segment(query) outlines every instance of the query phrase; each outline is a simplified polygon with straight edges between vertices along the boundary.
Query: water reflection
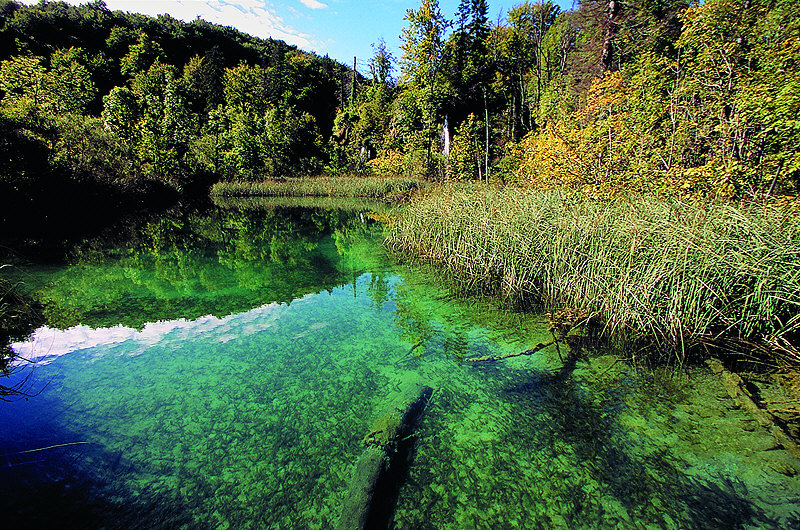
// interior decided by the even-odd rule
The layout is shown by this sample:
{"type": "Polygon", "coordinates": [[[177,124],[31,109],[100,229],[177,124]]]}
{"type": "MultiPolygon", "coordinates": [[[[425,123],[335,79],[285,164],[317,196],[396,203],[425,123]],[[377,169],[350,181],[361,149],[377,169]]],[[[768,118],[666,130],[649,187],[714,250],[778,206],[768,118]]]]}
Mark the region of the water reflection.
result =
{"type": "Polygon", "coordinates": [[[221,317],[270,303],[288,303],[309,293],[321,292],[352,281],[368,268],[380,268],[381,255],[379,242],[382,236],[381,225],[368,218],[339,210],[276,208],[248,212],[218,209],[201,213],[179,213],[146,222],[128,230],[123,240],[95,239],[76,248],[74,263],[60,273],[46,277],[42,286],[28,278],[26,282],[36,292],[51,326],[67,328],[82,324],[92,327],[112,327],[118,324],[137,329],[152,321],[200,318],[209,315],[221,317]]]}
{"type": "Polygon", "coordinates": [[[210,315],[193,320],[182,319],[167,321],[147,322],[140,330],[120,325],[109,328],[92,328],[83,324],[65,329],[58,329],[45,326],[35,331],[29,341],[13,343],[12,347],[17,355],[16,365],[20,365],[27,362],[34,362],[39,366],[44,366],[54,361],[57,357],[82,350],[94,349],[98,351],[108,351],[115,345],[127,344],[125,355],[133,357],[145,353],[149,348],[163,343],[168,339],[179,342],[204,333],[213,333],[219,342],[226,342],[241,336],[259,332],[268,329],[273,325],[280,307],[278,304],[269,304],[244,313],[234,314],[220,318],[210,315]]]}
{"type": "Polygon", "coordinates": [[[334,527],[367,432],[401,388],[418,382],[435,388],[418,430],[416,458],[400,491],[394,528],[563,527],[779,527],[797,524],[799,480],[768,468],[777,453],[766,431],[740,436],[747,414],[733,408],[714,380],[699,373],[657,392],[643,375],[621,363],[610,373],[608,363],[581,362],[573,373],[562,371],[555,350],[480,366],[458,363],[464,357],[517,352],[551,336],[541,319],[500,309],[487,301],[455,297],[429,269],[392,263],[381,248],[382,227],[357,207],[341,210],[288,208],[284,205],[246,211],[223,207],[205,212],[182,212],[133,224],[110,238],[86,242],[75,252],[76,260],[62,268],[29,269],[26,282],[47,308],[51,324],[16,350],[39,360],[32,383],[36,397],[0,409],[0,508],[12,525],[57,526],[63,521],[82,527],[334,527]],[[759,444],[771,450],[743,451],[759,444]]]}

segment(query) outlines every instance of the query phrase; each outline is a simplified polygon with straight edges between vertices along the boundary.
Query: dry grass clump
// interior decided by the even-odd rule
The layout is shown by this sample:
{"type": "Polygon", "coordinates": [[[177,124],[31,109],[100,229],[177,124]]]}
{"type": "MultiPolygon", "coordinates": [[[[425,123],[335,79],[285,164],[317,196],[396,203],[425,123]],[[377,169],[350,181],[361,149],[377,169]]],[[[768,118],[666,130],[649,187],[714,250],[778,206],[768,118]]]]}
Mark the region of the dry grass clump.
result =
{"type": "Polygon", "coordinates": [[[768,205],[744,205],[715,204],[702,207],[647,197],[604,203],[561,192],[543,192],[468,186],[449,186],[438,189],[413,202],[393,227],[388,240],[392,248],[439,262],[464,275],[471,284],[490,286],[516,302],[535,303],[548,310],[564,307],[582,308],[602,327],[601,334],[621,344],[646,337],[662,352],[669,351],[682,357],[701,343],[738,339],[769,345],[783,357],[800,363],[795,341],[800,333],[800,224],[796,217],[768,205]]]}
{"type": "Polygon", "coordinates": [[[401,177],[324,176],[257,181],[225,181],[216,183],[212,188],[210,193],[212,197],[254,196],[294,197],[353,197],[383,199],[393,199],[406,196],[415,190],[423,187],[423,182],[417,179],[401,177]]]}

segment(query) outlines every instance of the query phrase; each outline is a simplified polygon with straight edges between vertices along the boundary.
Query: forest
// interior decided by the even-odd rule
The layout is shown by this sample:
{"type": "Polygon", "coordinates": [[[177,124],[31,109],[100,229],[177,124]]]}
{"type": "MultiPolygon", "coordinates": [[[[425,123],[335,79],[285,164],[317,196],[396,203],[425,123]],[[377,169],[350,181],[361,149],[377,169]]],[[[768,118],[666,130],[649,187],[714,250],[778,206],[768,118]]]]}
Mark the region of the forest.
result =
{"type": "MultiPolygon", "coordinates": [[[[650,192],[709,200],[796,196],[799,175],[800,51],[798,9],[791,0],[714,0],[701,5],[661,0],[585,1],[564,12],[550,2],[524,2],[509,9],[502,21],[490,22],[486,0],[463,0],[453,21],[444,17],[436,1],[423,0],[417,8],[408,10],[402,35],[402,56],[396,59],[382,41],[374,44],[367,77],[328,58],[306,53],[278,40],[263,40],[197,19],[191,23],[109,11],[101,0],[77,7],[54,1],[26,7],[9,0],[0,3],[0,118],[4,207],[50,191],[59,198],[67,188],[82,197],[96,189],[127,194],[197,193],[215,181],[325,174],[413,175],[433,179],[501,181],[540,188],[571,188],[596,196],[650,192]]],[[[8,224],[19,210],[4,208],[8,224]]]]}
{"type": "MultiPolygon", "coordinates": [[[[164,15],[155,18],[109,10],[102,0],[78,6],[49,1],[30,6],[3,0],[0,5],[0,220],[3,239],[24,246],[105,225],[124,211],[164,207],[179,200],[205,200],[214,182],[260,183],[294,177],[337,176],[408,177],[437,182],[483,182],[521,191],[571,193],[590,201],[637,197],[680,201],[692,207],[691,217],[704,219],[712,205],[768,203],[784,212],[797,212],[800,175],[800,9],[793,0],[710,0],[695,4],[680,0],[584,0],[565,12],[549,1],[519,2],[493,23],[486,0],[462,0],[453,19],[445,18],[437,0],[422,0],[406,12],[400,57],[394,57],[385,42],[374,43],[367,74],[273,39],[263,40],[198,19],[188,24],[164,15]]],[[[764,228],[790,253],[780,263],[785,276],[764,273],[792,286],[799,280],[791,272],[797,240],[794,224],[783,217],[764,228]]],[[[790,296],[767,313],[783,315],[775,325],[781,341],[797,334],[796,301],[790,296]]],[[[397,247],[433,256],[438,252],[401,234],[394,239],[397,247]]],[[[500,288],[521,297],[541,288],[510,280],[500,288]]],[[[486,265],[487,279],[527,273],[494,269],[486,265]]],[[[683,336],[670,323],[660,333],[679,343],[683,336]]],[[[459,212],[452,204],[438,203],[436,216],[459,212]]],[[[514,194],[496,203],[501,210],[520,203],[514,194]]],[[[632,223],[630,245],[645,245],[632,223]]],[[[414,226],[418,235],[439,225],[429,222],[414,226]]],[[[725,316],[700,334],[725,326],[725,316]]],[[[752,289],[748,279],[735,289],[752,289]]],[[[497,257],[509,256],[508,250],[496,249],[497,257]]],[[[475,198],[485,206],[493,197],[475,198]]],[[[676,210],[668,216],[690,216],[676,210]]],[[[483,221],[492,225],[492,212],[483,221]]]]}
{"type": "Polygon", "coordinates": [[[345,68],[329,59],[302,52],[282,41],[257,39],[227,27],[215,26],[199,19],[188,25],[165,15],[157,19],[108,10],[102,1],[76,7],[54,1],[28,7],[4,0],[0,6],[0,38],[2,53],[0,68],[2,165],[0,172],[4,211],[2,223],[11,234],[37,224],[53,230],[53,224],[39,218],[31,223],[30,212],[50,211],[50,218],[69,216],[73,223],[81,224],[82,211],[69,202],[97,206],[83,225],[91,226],[121,205],[157,206],[174,202],[177,197],[206,194],[209,185],[220,178],[251,178],[264,175],[319,173],[325,168],[326,142],[330,137],[345,68]]]}

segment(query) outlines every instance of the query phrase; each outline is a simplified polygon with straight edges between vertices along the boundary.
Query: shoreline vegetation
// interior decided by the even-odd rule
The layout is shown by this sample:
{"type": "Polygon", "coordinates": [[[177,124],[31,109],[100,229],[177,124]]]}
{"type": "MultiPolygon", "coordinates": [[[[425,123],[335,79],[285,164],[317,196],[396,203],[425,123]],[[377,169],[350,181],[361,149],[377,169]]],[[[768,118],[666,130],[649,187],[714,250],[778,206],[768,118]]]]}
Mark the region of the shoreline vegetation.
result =
{"type": "Polygon", "coordinates": [[[519,309],[555,312],[569,310],[580,313],[598,339],[642,362],[702,361],[710,355],[756,359],[784,369],[800,367],[800,269],[800,221],[792,208],[765,202],[687,202],[674,198],[640,197],[601,199],[573,191],[524,189],[516,186],[450,182],[432,183],[404,177],[322,176],[258,181],[219,182],[212,187],[211,196],[214,201],[249,199],[355,198],[402,199],[406,208],[393,211],[387,229],[386,246],[406,259],[427,261],[455,274],[466,291],[492,294],[519,309]]]}
{"type": "Polygon", "coordinates": [[[258,181],[221,181],[211,186],[210,195],[212,199],[236,197],[323,197],[362,198],[386,200],[393,202],[404,202],[416,191],[422,189],[427,185],[422,179],[402,177],[338,176],[316,176],[318,177],[273,179],[258,181]]]}
{"type": "Polygon", "coordinates": [[[584,312],[601,339],[643,361],[683,361],[698,353],[723,350],[767,358],[774,365],[797,367],[800,363],[797,341],[800,331],[800,222],[795,214],[766,204],[693,204],[647,197],[602,201],[567,192],[526,190],[476,185],[442,185],[412,202],[392,224],[386,244],[408,257],[433,262],[458,275],[468,289],[499,294],[516,307],[552,311],[568,308],[584,312]]]}
{"type": "Polygon", "coordinates": [[[264,196],[215,196],[211,199],[215,206],[225,209],[240,210],[259,210],[299,208],[325,210],[351,211],[375,214],[382,214],[393,211],[398,205],[394,203],[375,199],[356,197],[286,197],[264,196]]]}

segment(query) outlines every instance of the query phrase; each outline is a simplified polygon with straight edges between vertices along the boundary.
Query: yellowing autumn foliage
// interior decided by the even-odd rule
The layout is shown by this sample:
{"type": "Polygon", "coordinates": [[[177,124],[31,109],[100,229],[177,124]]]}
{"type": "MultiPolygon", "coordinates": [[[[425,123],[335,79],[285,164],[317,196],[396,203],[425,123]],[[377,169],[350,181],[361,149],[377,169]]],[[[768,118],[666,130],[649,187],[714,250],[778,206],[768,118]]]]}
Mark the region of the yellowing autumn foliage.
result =
{"type": "Polygon", "coordinates": [[[396,150],[390,150],[380,156],[367,162],[368,173],[379,176],[395,176],[403,174],[404,170],[404,155],[400,152],[396,150]]]}

